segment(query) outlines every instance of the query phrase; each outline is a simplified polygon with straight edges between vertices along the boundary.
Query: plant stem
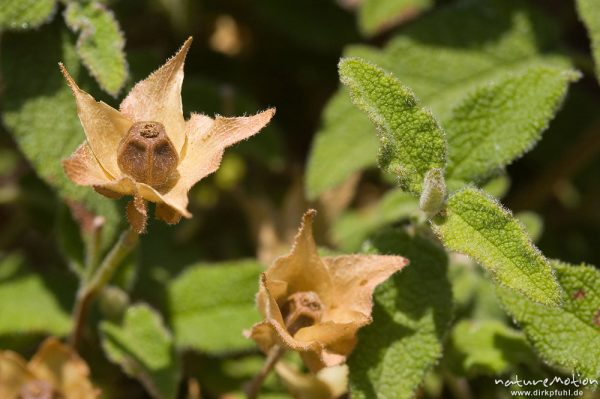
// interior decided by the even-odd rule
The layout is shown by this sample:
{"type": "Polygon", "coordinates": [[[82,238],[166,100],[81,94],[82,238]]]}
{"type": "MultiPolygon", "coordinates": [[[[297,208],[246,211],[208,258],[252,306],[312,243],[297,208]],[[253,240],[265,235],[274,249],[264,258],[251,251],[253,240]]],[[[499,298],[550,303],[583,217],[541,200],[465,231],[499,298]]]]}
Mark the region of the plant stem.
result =
{"type": "Polygon", "coordinates": [[[97,269],[89,279],[84,279],[77,295],[73,313],[74,325],[71,337],[71,343],[74,347],[78,346],[81,340],[82,331],[90,306],[97,295],[111,279],[123,259],[134,249],[138,242],[139,238],[139,234],[131,228],[122,233],[118,240],[97,269]]]}
{"type": "Polygon", "coordinates": [[[253,379],[245,388],[248,399],[256,399],[263,383],[265,379],[272,370],[277,363],[285,352],[285,349],[278,345],[274,345],[271,349],[268,354],[264,364],[262,368],[256,375],[253,379]]]}

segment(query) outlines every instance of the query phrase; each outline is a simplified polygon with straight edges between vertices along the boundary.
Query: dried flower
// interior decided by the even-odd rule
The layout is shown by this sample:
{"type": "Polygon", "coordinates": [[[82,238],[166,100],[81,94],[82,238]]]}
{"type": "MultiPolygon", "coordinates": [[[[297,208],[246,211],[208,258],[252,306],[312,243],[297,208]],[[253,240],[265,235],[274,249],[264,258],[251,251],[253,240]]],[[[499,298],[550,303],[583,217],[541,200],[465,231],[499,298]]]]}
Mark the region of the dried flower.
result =
{"type": "Polygon", "coordinates": [[[270,109],[253,116],[226,118],[217,115],[215,119],[199,114],[192,114],[189,120],[185,121],[182,109],[181,94],[184,60],[193,39],[189,38],[174,57],[143,81],[137,83],[120,105],[119,112],[103,102],[98,102],[90,95],[79,88],[61,63],[61,70],[76,99],[78,114],[87,139],[63,164],[67,176],[76,184],[94,187],[98,192],[111,198],[129,195],[134,197],[127,207],[127,216],[132,226],[139,232],[144,231],[147,217],[146,201],[156,202],[156,217],[170,224],[177,223],[182,216],[191,217],[187,209],[188,201],[187,193],[194,184],[218,168],[225,148],[258,133],[270,120],[276,110],[270,109]]]}
{"type": "Polygon", "coordinates": [[[5,399],[91,399],[99,397],[100,391],[92,386],[89,377],[89,369],[87,365],[76,353],[72,348],[59,342],[56,338],[50,337],[43,342],[38,351],[28,363],[17,353],[10,351],[0,351],[0,398],[5,399]]]}
{"type": "Polygon", "coordinates": [[[276,260],[261,277],[257,303],[265,321],[256,324],[248,334],[265,353],[275,346],[298,351],[311,371],[343,363],[356,344],[356,333],[359,328],[371,322],[372,296],[375,287],[408,263],[404,257],[377,255],[348,255],[320,258],[312,234],[312,223],[315,211],[310,209],[304,216],[291,253],[276,260]]]}

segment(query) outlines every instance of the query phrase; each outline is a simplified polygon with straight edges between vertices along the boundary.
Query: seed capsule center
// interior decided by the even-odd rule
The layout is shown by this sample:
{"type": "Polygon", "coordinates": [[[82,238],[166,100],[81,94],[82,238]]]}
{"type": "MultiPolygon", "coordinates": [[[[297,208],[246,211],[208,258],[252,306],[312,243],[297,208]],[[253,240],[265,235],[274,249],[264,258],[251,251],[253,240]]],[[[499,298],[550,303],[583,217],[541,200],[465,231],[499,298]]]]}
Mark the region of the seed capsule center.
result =
{"type": "Polygon", "coordinates": [[[179,160],[177,152],[167,135],[164,127],[161,123],[152,121],[135,122],[119,145],[117,162],[120,168],[124,173],[131,176],[138,182],[145,183],[158,190],[164,189],[173,184],[178,175],[176,170],[179,160]]]}

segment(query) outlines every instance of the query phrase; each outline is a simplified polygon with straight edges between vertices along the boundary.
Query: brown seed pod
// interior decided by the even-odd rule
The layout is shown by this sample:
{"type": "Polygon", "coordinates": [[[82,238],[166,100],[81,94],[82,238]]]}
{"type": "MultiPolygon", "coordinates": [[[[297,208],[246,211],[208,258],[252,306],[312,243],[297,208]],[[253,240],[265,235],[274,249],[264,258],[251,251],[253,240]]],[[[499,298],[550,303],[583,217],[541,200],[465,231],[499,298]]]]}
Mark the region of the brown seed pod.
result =
{"type": "Polygon", "coordinates": [[[176,169],[179,162],[178,155],[176,150],[166,133],[164,126],[158,122],[147,121],[134,123],[119,145],[117,162],[123,172],[133,177],[136,181],[148,184],[157,190],[169,185],[176,175],[176,169]]]}

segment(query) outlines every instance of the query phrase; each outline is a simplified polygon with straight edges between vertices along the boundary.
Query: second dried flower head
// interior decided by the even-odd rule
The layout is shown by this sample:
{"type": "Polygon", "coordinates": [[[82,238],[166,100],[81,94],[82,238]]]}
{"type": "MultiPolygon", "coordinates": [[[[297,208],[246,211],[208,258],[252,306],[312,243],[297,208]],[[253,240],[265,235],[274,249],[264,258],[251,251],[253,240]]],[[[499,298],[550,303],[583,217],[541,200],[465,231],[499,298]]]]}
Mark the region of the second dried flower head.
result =
{"type": "Polygon", "coordinates": [[[265,320],[252,327],[248,334],[264,352],[270,352],[275,346],[299,352],[307,366],[312,371],[342,363],[354,348],[358,329],[370,323],[373,303],[372,298],[374,288],[408,263],[407,259],[399,256],[373,255],[347,255],[320,258],[312,234],[312,222],[316,212],[310,209],[305,215],[290,254],[276,260],[261,277],[257,303],[265,320]]]}
{"type": "Polygon", "coordinates": [[[76,84],[61,63],[61,69],[76,99],[78,114],[87,139],[64,164],[65,173],[76,184],[93,187],[100,193],[112,198],[128,195],[134,196],[127,209],[128,218],[133,228],[140,232],[144,230],[147,216],[146,201],[156,202],[156,217],[170,224],[177,223],[182,216],[191,217],[187,207],[189,190],[196,182],[218,169],[225,148],[258,132],[270,121],[276,110],[270,109],[253,116],[227,118],[218,116],[214,119],[201,114],[192,114],[190,119],[186,121],[183,116],[181,96],[184,61],[192,41],[189,37],[175,56],[144,80],[137,83],[120,105],[119,111],[102,102],[98,102],[76,84]]]}

